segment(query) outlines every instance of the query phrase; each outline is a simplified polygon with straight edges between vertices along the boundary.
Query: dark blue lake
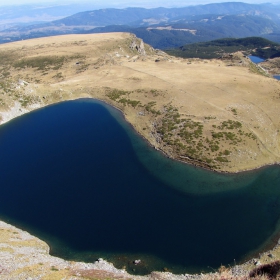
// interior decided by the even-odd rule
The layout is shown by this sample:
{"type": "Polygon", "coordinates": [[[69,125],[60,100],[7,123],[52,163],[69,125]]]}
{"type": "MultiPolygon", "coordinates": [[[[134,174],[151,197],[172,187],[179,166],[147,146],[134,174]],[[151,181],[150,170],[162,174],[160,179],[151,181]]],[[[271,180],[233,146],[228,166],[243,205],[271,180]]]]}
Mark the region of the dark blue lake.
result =
{"type": "Polygon", "coordinates": [[[102,102],[84,99],[49,106],[17,118],[0,127],[0,218],[28,231],[44,240],[50,245],[52,254],[68,259],[92,262],[101,257],[113,262],[119,268],[125,266],[130,273],[145,274],[155,270],[167,269],[175,273],[208,271],[211,267],[216,268],[223,264],[230,264],[244,260],[272,245],[279,231],[280,203],[280,166],[272,166],[255,171],[232,175],[215,173],[168,159],[148,145],[131,127],[124,119],[120,112],[102,102]],[[141,265],[134,266],[132,262],[136,259],[142,259],[141,265]]]}

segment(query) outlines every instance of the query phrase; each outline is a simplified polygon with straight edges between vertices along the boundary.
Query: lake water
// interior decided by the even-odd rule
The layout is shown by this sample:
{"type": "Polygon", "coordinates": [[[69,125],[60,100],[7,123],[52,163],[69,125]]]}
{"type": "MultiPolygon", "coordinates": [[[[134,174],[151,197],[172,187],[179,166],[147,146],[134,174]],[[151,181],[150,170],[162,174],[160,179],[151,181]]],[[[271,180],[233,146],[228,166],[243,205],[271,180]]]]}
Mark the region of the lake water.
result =
{"type": "Polygon", "coordinates": [[[148,145],[131,127],[124,119],[120,112],[102,102],[85,99],[75,101],[70,101],[46,107],[15,119],[0,127],[0,218],[30,232],[44,240],[50,245],[52,254],[68,259],[92,262],[101,257],[113,262],[119,268],[125,266],[130,273],[146,274],[154,270],[167,269],[175,273],[199,272],[245,260],[271,244],[279,232],[280,202],[280,166],[272,166],[255,171],[232,175],[215,173],[168,159],[148,145]],[[134,266],[132,262],[136,259],[142,259],[141,265],[134,266]]]}
{"type": "Polygon", "coordinates": [[[256,56],[248,56],[252,62],[256,63],[257,64],[264,61],[266,60],[256,56]]]}
{"type": "MultiPolygon", "coordinates": [[[[252,62],[256,63],[257,64],[264,61],[266,60],[256,56],[248,56],[252,62]]],[[[272,77],[278,80],[280,80],[280,75],[275,75],[272,77]]]]}

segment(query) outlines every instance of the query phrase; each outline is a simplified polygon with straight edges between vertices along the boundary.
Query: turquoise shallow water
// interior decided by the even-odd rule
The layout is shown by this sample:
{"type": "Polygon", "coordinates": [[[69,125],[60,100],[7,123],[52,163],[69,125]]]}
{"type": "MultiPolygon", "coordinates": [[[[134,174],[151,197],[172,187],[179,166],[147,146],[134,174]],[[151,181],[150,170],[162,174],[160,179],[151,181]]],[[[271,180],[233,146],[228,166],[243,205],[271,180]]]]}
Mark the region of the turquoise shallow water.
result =
{"type": "Polygon", "coordinates": [[[280,166],[271,166],[254,171],[237,174],[220,174],[191,166],[168,159],[145,142],[123,118],[122,114],[110,106],[98,101],[83,99],[49,106],[18,118],[0,127],[0,218],[29,231],[47,242],[51,247],[51,253],[64,258],[91,262],[100,257],[110,260],[118,267],[125,266],[130,273],[145,274],[151,271],[167,269],[175,273],[207,271],[225,264],[242,261],[252,256],[268,245],[277,234],[280,214],[280,166]],[[134,259],[142,259],[141,265],[133,265],[134,259]]]}

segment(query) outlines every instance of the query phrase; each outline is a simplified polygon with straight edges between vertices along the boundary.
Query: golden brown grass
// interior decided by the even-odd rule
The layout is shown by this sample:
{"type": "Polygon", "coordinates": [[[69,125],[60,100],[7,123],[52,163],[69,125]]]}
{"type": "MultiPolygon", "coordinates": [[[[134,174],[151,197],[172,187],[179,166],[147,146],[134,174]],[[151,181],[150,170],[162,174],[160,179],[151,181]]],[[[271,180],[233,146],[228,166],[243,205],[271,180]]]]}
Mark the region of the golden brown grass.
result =
{"type": "Polygon", "coordinates": [[[120,33],[106,33],[108,34],[72,35],[43,38],[0,45],[0,57],[4,58],[0,70],[2,77],[0,84],[0,109],[2,116],[14,106],[16,100],[29,111],[32,104],[45,105],[65,100],[88,97],[101,99],[121,109],[124,113],[126,118],[135,128],[142,135],[153,145],[162,150],[171,157],[216,170],[233,172],[250,169],[280,161],[279,133],[280,129],[279,111],[280,99],[280,83],[274,79],[261,75],[259,71],[252,73],[249,61],[240,54],[236,54],[230,61],[213,60],[205,61],[197,59],[187,60],[171,57],[146,45],[146,57],[130,48],[131,42],[136,39],[130,34],[120,33]],[[28,84],[18,85],[18,79],[28,82],[28,84]],[[118,97],[113,95],[117,92],[122,92],[118,97]],[[240,123],[239,127],[230,125],[240,123]]]}

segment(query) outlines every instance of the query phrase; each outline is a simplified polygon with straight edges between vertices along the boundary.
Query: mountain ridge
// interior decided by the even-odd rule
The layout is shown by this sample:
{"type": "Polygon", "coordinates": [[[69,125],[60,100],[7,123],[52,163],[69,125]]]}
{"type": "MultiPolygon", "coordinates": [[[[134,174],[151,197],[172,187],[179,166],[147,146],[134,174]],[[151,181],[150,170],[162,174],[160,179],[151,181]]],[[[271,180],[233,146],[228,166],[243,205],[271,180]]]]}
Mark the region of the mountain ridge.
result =
{"type": "Polygon", "coordinates": [[[17,26],[0,31],[0,43],[47,36],[78,33],[100,33],[116,31],[133,33],[155,48],[164,49],[181,46],[187,43],[192,43],[211,40],[228,37],[238,37],[259,36],[266,37],[273,36],[274,41],[280,41],[280,21],[279,17],[280,11],[280,6],[268,4],[248,4],[240,2],[227,2],[176,8],[156,8],[150,9],[129,7],[125,9],[103,9],[81,12],[65,18],[46,23],[19,27],[17,26]],[[194,30],[193,34],[184,30],[194,30]]]}

